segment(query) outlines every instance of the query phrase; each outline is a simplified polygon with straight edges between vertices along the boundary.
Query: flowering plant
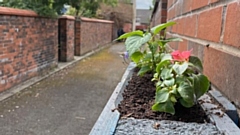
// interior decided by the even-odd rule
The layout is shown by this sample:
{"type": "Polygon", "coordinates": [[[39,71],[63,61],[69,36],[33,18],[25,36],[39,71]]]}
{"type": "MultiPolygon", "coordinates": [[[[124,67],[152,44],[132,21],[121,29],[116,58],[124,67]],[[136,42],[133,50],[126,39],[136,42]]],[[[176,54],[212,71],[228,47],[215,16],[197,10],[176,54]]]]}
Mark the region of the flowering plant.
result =
{"type": "Polygon", "coordinates": [[[175,103],[179,102],[185,107],[192,107],[196,103],[198,98],[204,94],[208,89],[210,84],[207,77],[200,73],[203,68],[201,62],[198,58],[194,56],[190,56],[191,51],[186,51],[182,52],[178,51],[175,51],[170,54],[166,53],[159,64],[157,65],[153,80],[156,81],[156,89],[155,104],[151,108],[156,111],[167,112],[172,114],[176,113],[174,107],[175,103]]]}
{"type": "Polygon", "coordinates": [[[198,98],[204,94],[208,89],[210,84],[208,78],[201,73],[203,69],[202,63],[199,58],[191,55],[191,51],[185,51],[181,52],[178,50],[174,51],[170,51],[169,47],[167,43],[174,41],[182,41],[178,38],[173,38],[165,39],[166,28],[175,24],[174,22],[169,22],[164,24],[159,25],[153,28],[148,32],[144,33],[140,31],[135,31],[125,34],[118,38],[119,39],[127,38],[125,44],[129,55],[131,59],[140,69],[138,74],[142,75],[147,72],[152,72],[154,75],[152,81],[155,81],[156,87],[155,103],[152,107],[152,110],[157,111],[170,113],[175,114],[174,106],[178,101],[185,107],[191,107],[196,103],[198,98]],[[159,35],[160,31],[164,33],[163,36],[159,35]],[[145,46],[146,43],[148,45],[143,49],[141,48],[145,46]]]}

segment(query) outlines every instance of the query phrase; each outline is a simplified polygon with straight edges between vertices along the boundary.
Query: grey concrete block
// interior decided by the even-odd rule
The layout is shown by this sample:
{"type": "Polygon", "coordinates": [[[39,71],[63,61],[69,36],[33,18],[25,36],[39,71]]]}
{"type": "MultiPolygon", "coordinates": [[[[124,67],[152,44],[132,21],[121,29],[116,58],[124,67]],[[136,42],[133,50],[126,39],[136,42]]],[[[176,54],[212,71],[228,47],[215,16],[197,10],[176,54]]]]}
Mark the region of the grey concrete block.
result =
{"type": "Polygon", "coordinates": [[[233,120],[236,125],[240,124],[239,123],[239,118],[237,110],[235,106],[224,96],[219,92],[216,88],[212,87],[213,90],[209,91],[209,93],[217,102],[223,106],[226,111],[225,113],[233,120]]]}
{"type": "Polygon", "coordinates": [[[201,105],[203,109],[204,109],[206,113],[210,118],[211,122],[215,124],[219,131],[220,131],[226,135],[240,135],[240,130],[236,125],[229,117],[226,113],[222,112],[222,110],[216,105],[211,102],[211,97],[209,95],[205,94],[203,96],[198,99],[201,101],[201,105]]]}
{"type": "Polygon", "coordinates": [[[120,113],[116,110],[115,110],[122,99],[122,93],[127,84],[127,83],[131,76],[135,67],[135,64],[131,63],[130,63],[122,78],[121,82],[119,83],[115,89],[106,105],[103,110],[98,119],[94,125],[89,135],[113,135],[119,119],[120,115],[120,113]]]}

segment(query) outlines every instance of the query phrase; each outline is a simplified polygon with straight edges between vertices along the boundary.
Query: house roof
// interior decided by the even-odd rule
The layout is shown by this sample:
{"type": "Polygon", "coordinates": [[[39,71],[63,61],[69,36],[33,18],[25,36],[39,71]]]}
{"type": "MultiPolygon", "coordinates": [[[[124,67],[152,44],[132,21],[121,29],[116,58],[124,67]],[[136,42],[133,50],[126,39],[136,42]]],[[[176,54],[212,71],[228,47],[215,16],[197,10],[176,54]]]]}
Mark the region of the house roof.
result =
{"type": "Polygon", "coordinates": [[[148,24],[150,21],[151,14],[151,10],[147,9],[137,9],[136,12],[137,10],[136,17],[139,18],[140,18],[140,22],[146,24],[148,24]]]}

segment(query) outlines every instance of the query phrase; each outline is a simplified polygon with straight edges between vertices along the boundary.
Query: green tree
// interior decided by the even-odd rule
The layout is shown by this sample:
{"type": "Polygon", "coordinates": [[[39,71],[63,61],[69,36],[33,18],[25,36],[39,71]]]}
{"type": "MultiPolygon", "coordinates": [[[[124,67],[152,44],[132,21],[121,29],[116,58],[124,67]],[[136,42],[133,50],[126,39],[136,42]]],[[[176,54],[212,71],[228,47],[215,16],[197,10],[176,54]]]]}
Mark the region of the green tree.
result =
{"type": "Polygon", "coordinates": [[[81,15],[90,17],[95,15],[101,3],[103,3],[114,6],[117,4],[118,0],[2,0],[4,1],[0,3],[0,6],[17,8],[24,9],[30,9],[36,11],[39,15],[53,17],[61,14],[61,10],[63,9],[64,4],[70,5],[72,8],[76,9],[76,14],[74,15],[81,15]]]}
{"type": "Polygon", "coordinates": [[[78,15],[89,17],[95,16],[97,11],[99,8],[101,3],[104,3],[112,6],[116,6],[118,2],[118,0],[55,0],[54,7],[59,14],[60,14],[61,9],[62,9],[64,4],[70,5],[72,9],[71,10],[71,15],[75,12],[74,16],[80,16],[78,15]]]}
{"type": "Polygon", "coordinates": [[[44,16],[52,17],[56,17],[57,15],[54,8],[53,9],[54,0],[3,0],[3,2],[0,2],[0,6],[16,8],[23,9],[28,9],[33,10],[39,14],[39,15],[44,16]]]}

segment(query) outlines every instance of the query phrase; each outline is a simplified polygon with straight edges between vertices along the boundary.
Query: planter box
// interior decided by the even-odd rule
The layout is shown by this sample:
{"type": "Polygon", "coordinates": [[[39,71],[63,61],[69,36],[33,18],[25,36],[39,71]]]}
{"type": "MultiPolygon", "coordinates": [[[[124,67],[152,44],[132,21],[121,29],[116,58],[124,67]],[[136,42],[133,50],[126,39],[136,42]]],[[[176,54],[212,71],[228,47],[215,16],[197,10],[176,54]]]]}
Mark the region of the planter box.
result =
{"type": "MultiPolygon", "coordinates": [[[[98,119],[95,124],[90,133],[90,135],[113,135],[114,133],[120,117],[120,114],[116,109],[121,100],[123,100],[122,94],[132,75],[135,65],[132,63],[130,63],[120,82],[117,86],[109,100],[98,119]]],[[[220,132],[229,135],[238,135],[240,134],[240,130],[239,129],[236,125],[228,116],[228,115],[221,111],[221,109],[217,109],[217,108],[215,104],[211,103],[211,98],[209,95],[205,94],[198,100],[202,101],[201,105],[206,112],[206,113],[209,117],[212,124],[213,123],[217,127],[220,132]],[[221,116],[218,115],[220,114],[221,116]]]]}

